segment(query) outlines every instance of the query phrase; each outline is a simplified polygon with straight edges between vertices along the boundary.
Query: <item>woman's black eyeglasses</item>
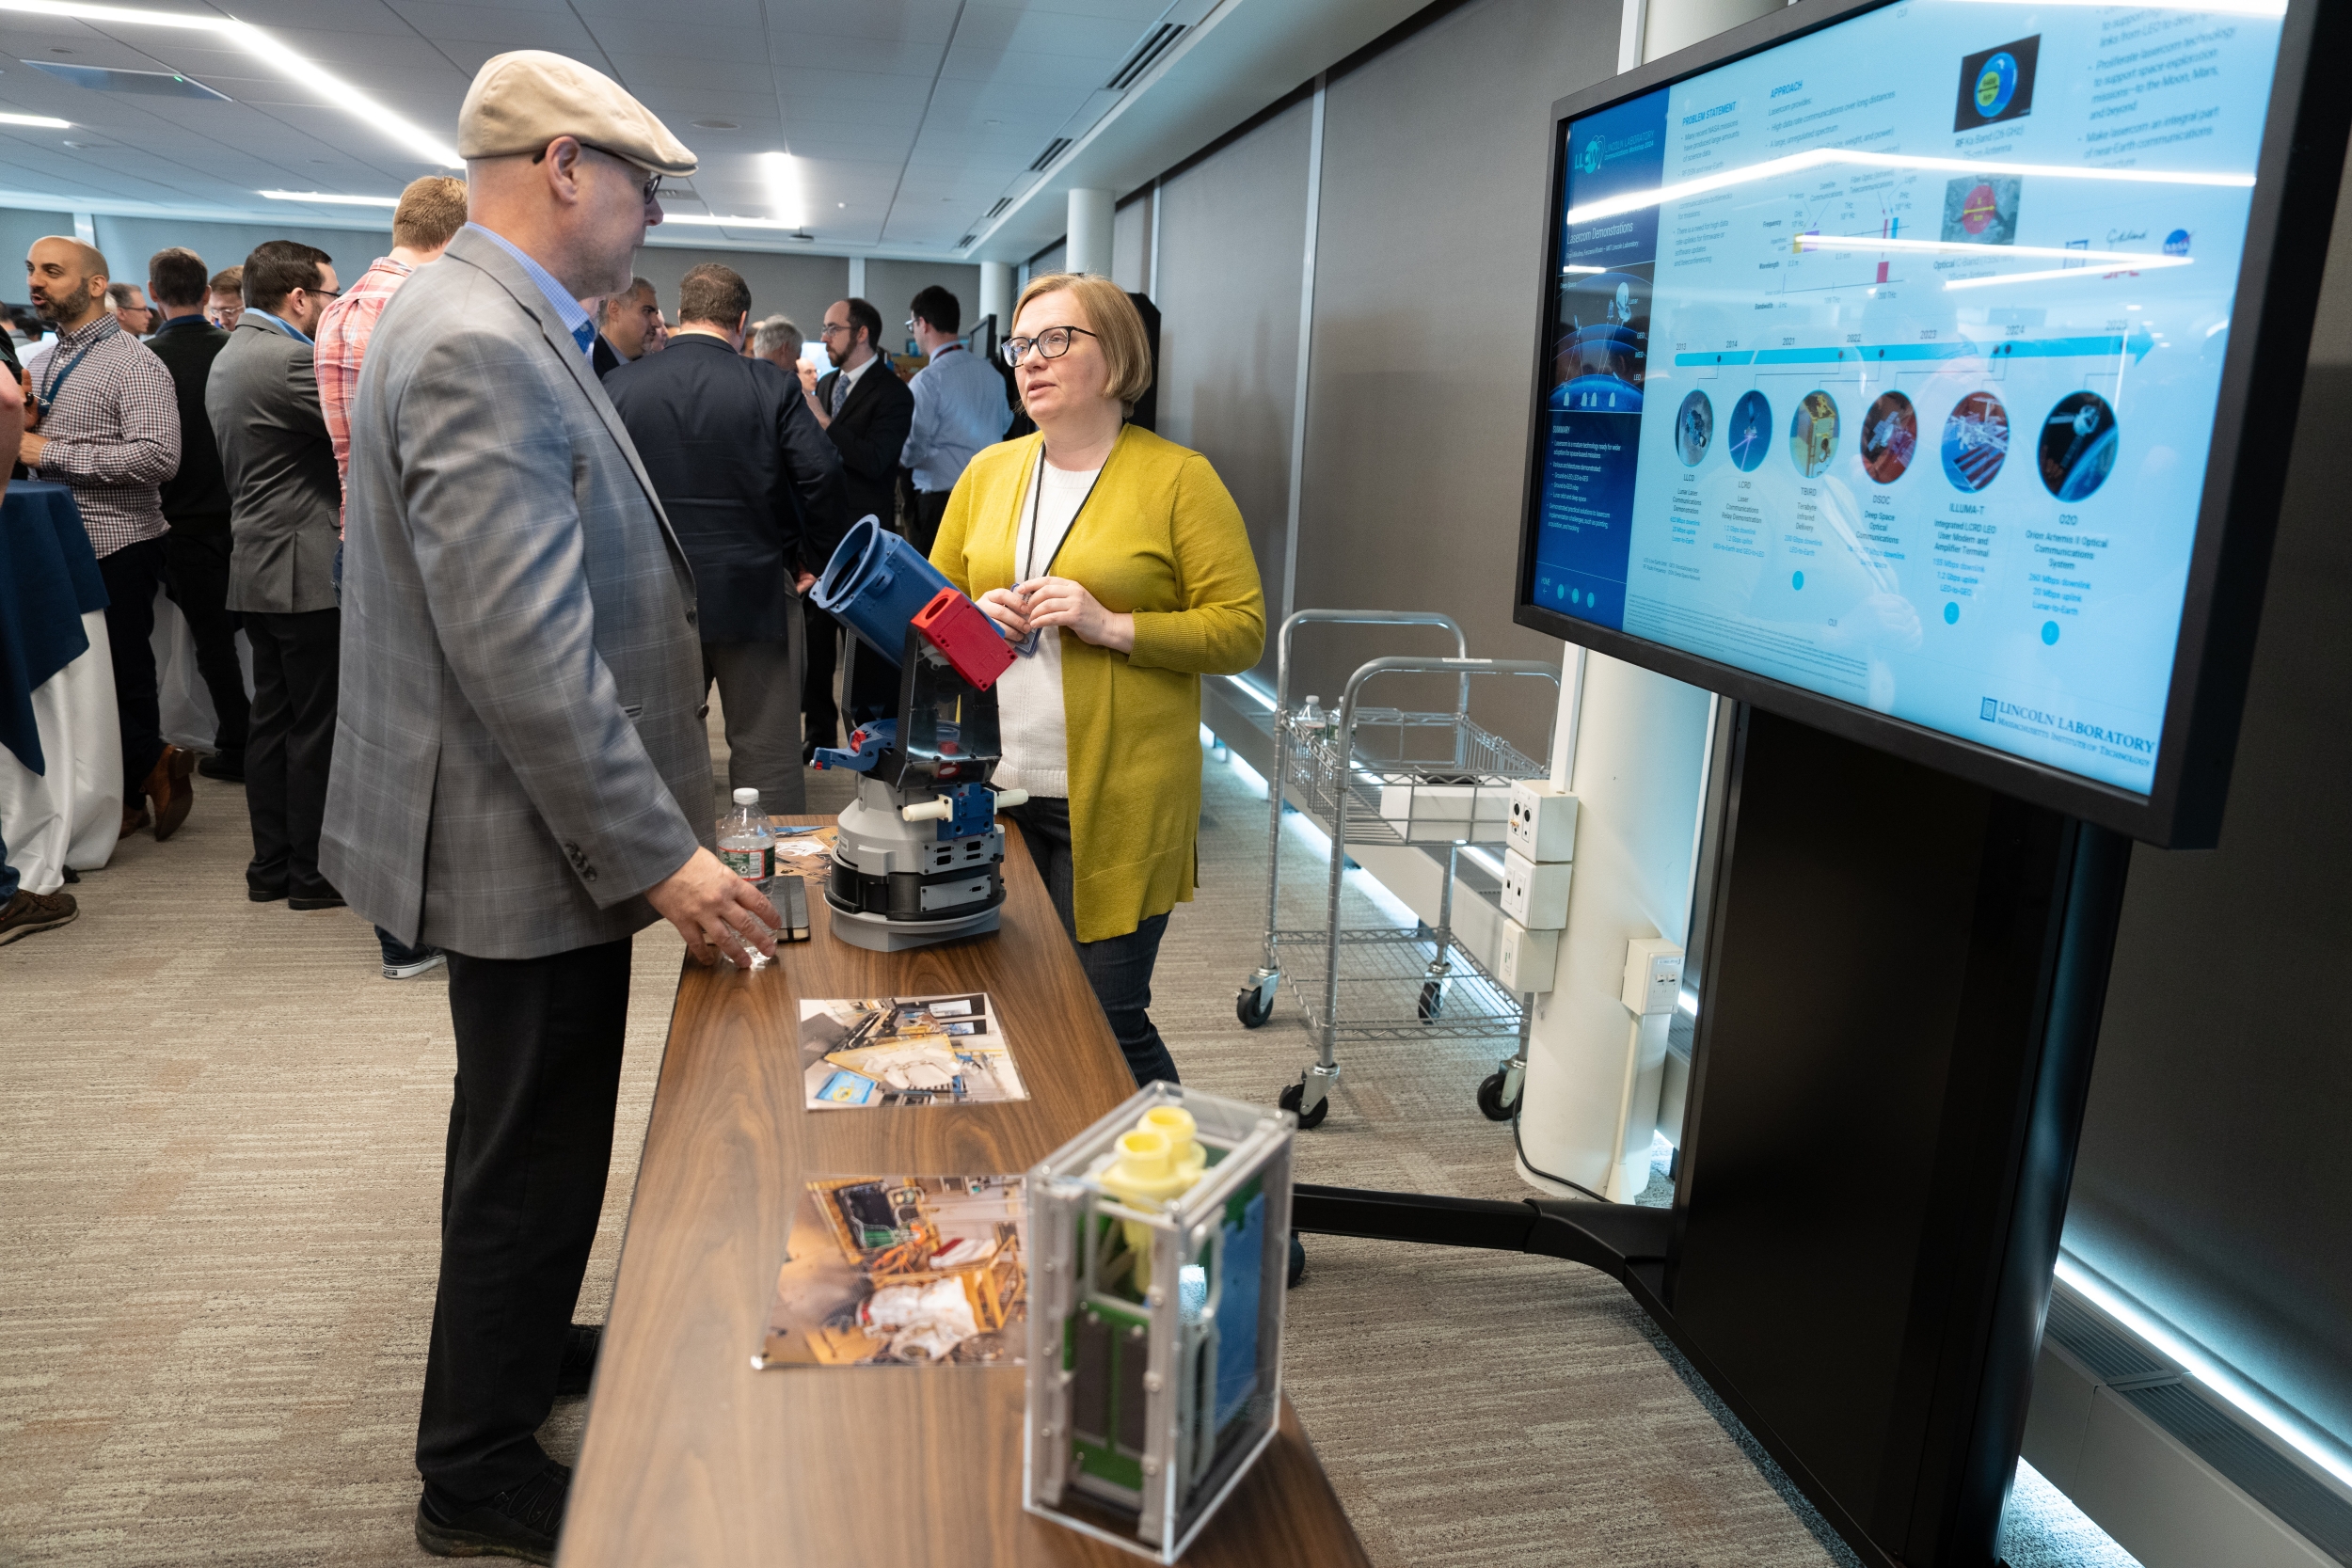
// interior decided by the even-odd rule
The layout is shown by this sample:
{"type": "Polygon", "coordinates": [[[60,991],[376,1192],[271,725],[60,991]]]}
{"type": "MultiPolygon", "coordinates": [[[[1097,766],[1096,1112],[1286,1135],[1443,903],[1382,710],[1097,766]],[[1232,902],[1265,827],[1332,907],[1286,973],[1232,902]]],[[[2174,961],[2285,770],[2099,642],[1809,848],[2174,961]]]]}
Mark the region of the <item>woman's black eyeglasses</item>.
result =
{"type": "Polygon", "coordinates": [[[1047,327],[1034,337],[1016,337],[1006,340],[1000,347],[1000,354],[1009,367],[1017,367],[1033,347],[1046,360],[1060,357],[1069,351],[1073,335],[1099,336],[1086,329],[1064,325],[1047,327]]]}

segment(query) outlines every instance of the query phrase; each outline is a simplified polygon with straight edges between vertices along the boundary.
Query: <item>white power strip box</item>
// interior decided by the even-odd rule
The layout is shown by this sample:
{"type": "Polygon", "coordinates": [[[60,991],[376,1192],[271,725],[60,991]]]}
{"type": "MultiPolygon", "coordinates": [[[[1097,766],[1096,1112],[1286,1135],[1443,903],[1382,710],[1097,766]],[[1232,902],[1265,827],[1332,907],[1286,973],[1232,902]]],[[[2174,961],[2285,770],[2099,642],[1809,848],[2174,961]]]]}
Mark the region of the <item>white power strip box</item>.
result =
{"type": "Polygon", "coordinates": [[[1503,989],[1515,994],[1549,991],[1554,988],[1560,941],[1563,934],[1560,930],[1530,930],[1507,917],[1501,923],[1493,974],[1503,989]]]}
{"type": "Polygon", "coordinates": [[[1546,781],[1516,781],[1511,787],[1505,846],[1526,859],[1538,863],[1572,861],[1578,808],[1577,798],[1546,781]]]}
{"type": "Polygon", "coordinates": [[[1685,952],[1682,947],[1663,938],[1630,939],[1621,982],[1621,1003],[1630,1011],[1645,1017],[1672,1013],[1678,1007],[1685,952]]]}
{"type": "Polygon", "coordinates": [[[1566,863],[1534,863],[1515,850],[1506,848],[1500,905],[1504,915],[1530,930],[1557,931],[1565,927],[1572,865],[1566,863]]]}

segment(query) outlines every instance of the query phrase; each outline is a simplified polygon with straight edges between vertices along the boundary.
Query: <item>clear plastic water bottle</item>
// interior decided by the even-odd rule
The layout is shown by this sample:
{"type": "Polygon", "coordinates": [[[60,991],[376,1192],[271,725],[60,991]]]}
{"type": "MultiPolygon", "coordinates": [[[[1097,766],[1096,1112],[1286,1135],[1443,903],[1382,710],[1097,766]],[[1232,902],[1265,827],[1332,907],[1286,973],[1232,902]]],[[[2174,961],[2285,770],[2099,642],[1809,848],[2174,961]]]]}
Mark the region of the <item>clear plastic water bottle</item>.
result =
{"type": "Polygon", "coordinates": [[[718,856],[730,868],[757,886],[764,895],[770,892],[775,869],[774,837],[767,816],[759,807],[759,791],[752,788],[737,788],[733,793],[734,810],[718,823],[718,856]]]}

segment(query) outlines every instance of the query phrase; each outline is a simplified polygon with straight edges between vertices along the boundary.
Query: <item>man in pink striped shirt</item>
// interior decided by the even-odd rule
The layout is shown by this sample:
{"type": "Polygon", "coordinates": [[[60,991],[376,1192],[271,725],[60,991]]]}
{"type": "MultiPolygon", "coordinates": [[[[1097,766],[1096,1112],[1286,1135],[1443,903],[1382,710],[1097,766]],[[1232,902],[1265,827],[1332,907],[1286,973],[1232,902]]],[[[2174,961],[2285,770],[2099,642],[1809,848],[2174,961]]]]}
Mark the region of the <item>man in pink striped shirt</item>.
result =
{"type": "Polygon", "coordinates": [[[341,475],[347,477],[350,458],[350,415],[368,342],[386,305],[414,269],[437,260],[467,218],[466,187],[463,181],[444,176],[424,176],[411,182],[403,193],[392,219],[393,247],[389,255],[379,258],[331,304],[318,325],[313,356],[323,412],[341,475]]]}
{"type": "MultiPolygon", "coordinates": [[[[466,184],[453,177],[429,176],[413,181],[404,191],[393,215],[391,253],[378,259],[326,309],[315,328],[313,358],[323,414],[341,478],[347,483],[351,453],[351,412],[368,343],[387,304],[413,271],[437,259],[468,216],[466,184]]],[[[376,928],[385,979],[415,978],[445,961],[440,950],[423,945],[410,948],[380,927],[376,928]]],[[[339,595],[342,578],[342,548],[339,543],[333,574],[339,595]]]]}

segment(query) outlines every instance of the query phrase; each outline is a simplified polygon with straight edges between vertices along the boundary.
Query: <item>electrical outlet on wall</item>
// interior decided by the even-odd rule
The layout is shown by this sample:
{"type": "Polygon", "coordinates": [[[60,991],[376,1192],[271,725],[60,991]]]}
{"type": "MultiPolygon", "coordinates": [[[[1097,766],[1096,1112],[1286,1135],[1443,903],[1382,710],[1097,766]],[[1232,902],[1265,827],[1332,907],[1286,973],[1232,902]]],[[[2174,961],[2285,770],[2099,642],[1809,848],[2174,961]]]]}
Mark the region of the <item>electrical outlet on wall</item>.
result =
{"type": "Polygon", "coordinates": [[[1539,864],[1506,847],[1501,903],[1502,912],[1526,928],[1556,931],[1565,927],[1572,865],[1565,863],[1539,864]]]}
{"type": "Polygon", "coordinates": [[[1565,863],[1572,860],[1578,807],[1577,798],[1546,781],[1517,781],[1511,786],[1506,825],[1506,847],[1533,863],[1565,863]]]}

